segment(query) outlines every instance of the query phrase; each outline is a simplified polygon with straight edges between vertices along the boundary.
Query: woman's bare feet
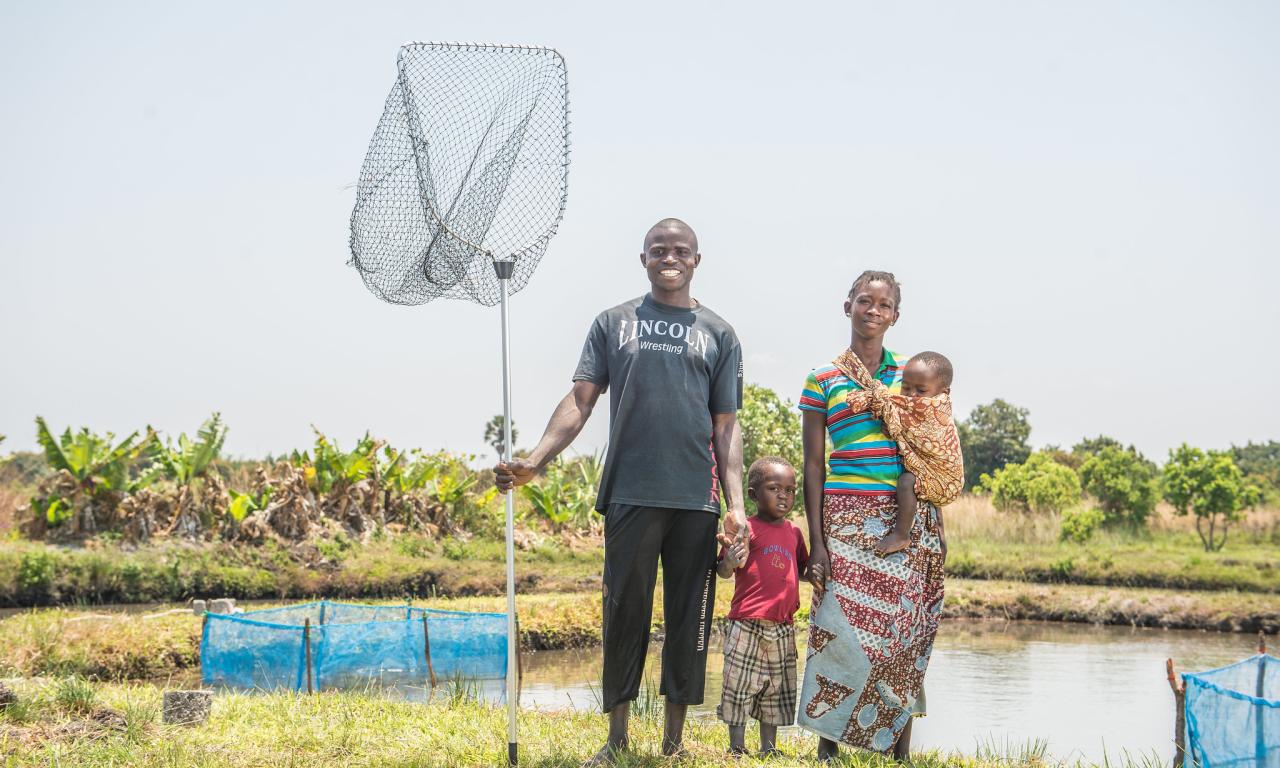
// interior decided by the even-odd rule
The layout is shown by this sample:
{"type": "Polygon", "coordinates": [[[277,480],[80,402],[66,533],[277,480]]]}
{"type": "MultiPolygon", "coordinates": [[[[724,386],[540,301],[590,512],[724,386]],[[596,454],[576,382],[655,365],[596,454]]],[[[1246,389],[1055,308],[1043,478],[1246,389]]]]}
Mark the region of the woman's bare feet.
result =
{"type": "Polygon", "coordinates": [[[817,759],[821,762],[829,762],[836,757],[838,750],[837,742],[826,738],[819,737],[817,753],[817,759]]]}

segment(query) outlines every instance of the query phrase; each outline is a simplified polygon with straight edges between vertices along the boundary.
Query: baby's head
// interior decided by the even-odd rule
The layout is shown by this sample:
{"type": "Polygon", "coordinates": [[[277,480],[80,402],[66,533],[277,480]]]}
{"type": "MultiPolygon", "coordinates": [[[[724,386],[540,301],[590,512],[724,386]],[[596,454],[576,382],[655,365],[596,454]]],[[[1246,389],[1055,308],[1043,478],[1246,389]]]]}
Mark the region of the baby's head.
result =
{"type": "Polygon", "coordinates": [[[756,503],[758,514],[768,520],[780,520],[788,516],[794,504],[796,491],[796,474],[794,468],[785,459],[775,456],[760,457],[752,463],[748,471],[748,497],[756,503]]]}
{"type": "Polygon", "coordinates": [[[933,397],[950,392],[953,375],[952,363],[944,356],[938,352],[926,351],[916,355],[908,361],[903,371],[902,382],[902,395],[910,397],[933,397]]]}

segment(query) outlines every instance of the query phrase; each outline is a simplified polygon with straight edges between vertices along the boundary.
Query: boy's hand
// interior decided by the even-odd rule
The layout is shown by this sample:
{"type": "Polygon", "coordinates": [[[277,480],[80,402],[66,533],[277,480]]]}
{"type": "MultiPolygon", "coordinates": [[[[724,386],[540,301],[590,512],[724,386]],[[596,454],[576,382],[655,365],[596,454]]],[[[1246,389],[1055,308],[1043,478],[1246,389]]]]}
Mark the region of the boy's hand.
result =
{"type": "Polygon", "coordinates": [[[733,538],[723,533],[717,536],[718,541],[726,548],[722,561],[731,568],[736,569],[745,564],[749,551],[749,540],[739,536],[733,538]]]}

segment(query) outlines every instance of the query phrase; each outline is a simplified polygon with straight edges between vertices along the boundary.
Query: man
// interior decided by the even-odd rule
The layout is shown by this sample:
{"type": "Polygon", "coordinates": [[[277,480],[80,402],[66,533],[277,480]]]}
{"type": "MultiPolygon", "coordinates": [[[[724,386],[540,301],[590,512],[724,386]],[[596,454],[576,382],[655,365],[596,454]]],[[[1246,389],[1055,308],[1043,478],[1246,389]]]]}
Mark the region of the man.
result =
{"type": "Polygon", "coordinates": [[[536,448],[525,458],[496,466],[497,486],[503,490],[525,483],[569,445],[587,421],[600,394],[611,389],[609,447],[595,508],[605,514],[605,560],[603,580],[603,710],[610,715],[608,742],[587,765],[608,765],[628,744],[627,728],[630,703],[637,697],[648,646],[653,596],[659,558],[663,569],[665,637],[660,691],[667,699],[662,751],[669,756],[680,751],[687,706],[703,700],[707,647],[714,603],[716,545],[748,533],[742,498],[742,446],[736,414],[742,403],[742,349],[731,326],[690,296],[691,281],[701,259],[695,232],[681,220],[668,218],[656,223],[645,236],[641,261],[651,285],[650,293],[600,313],[590,329],[569,394],[560,402],[536,448]],[[722,492],[728,509],[724,535],[716,535],[722,492]]]}

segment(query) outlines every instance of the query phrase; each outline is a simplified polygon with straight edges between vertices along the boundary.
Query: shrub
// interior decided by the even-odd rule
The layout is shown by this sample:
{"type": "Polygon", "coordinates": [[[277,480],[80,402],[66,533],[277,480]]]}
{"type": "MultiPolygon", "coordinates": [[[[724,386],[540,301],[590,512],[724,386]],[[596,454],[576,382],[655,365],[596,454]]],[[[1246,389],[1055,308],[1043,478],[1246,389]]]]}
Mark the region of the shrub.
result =
{"type": "MultiPolygon", "coordinates": [[[[769,456],[779,456],[787,460],[797,471],[797,479],[802,484],[803,447],[801,422],[798,413],[790,401],[781,399],[772,389],[754,384],[745,384],[742,409],[737,414],[742,433],[744,470],[760,457],[769,456]]],[[[797,487],[796,506],[803,507],[803,489],[797,487]]],[[[745,475],[744,471],[743,499],[746,498],[745,475]]]]}
{"type": "Polygon", "coordinates": [[[1155,468],[1133,450],[1108,445],[1086,459],[1080,468],[1080,477],[1084,491],[1098,499],[1107,524],[1125,523],[1142,527],[1155,507],[1158,497],[1155,468]]]}
{"type": "Polygon", "coordinates": [[[1240,510],[1260,502],[1253,489],[1245,481],[1230,452],[1204,451],[1184,444],[1172,451],[1163,471],[1163,495],[1179,515],[1194,513],[1196,528],[1206,551],[1218,551],[1225,545],[1229,524],[1239,518],[1240,510]]]}
{"type": "Polygon", "coordinates": [[[1079,508],[1066,510],[1061,517],[1060,540],[1083,544],[1087,542],[1106,520],[1103,511],[1093,508],[1079,508]]]}
{"type": "Polygon", "coordinates": [[[1028,441],[1031,429],[1026,409],[1014,406],[1001,399],[996,399],[992,403],[976,407],[967,418],[956,425],[964,457],[966,487],[976,487],[982,475],[993,473],[1009,464],[1025,461],[1031,453],[1028,441]]]}
{"type": "Polygon", "coordinates": [[[23,553],[18,570],[17,585],[19,594],[30,604],[39,604],[50,600],[56,566],[55,557],[53,553],[40,549],[32,549],[23,553]]]}
{"type": "Polygon", "coordinates": [[[1010,463],[990,475],[983,475],[980,482],[980,490],[991,493],[994,506],[1003,511],[1020,510],[1040,513],[1060,511],[1079,502],[1081,497],[1080,479],[1072,469],[1056,462],[1047,454],[1035,453],[1022,464],[1010,463]]]}

